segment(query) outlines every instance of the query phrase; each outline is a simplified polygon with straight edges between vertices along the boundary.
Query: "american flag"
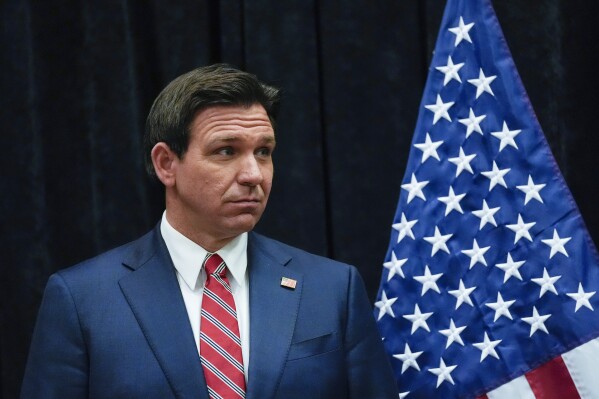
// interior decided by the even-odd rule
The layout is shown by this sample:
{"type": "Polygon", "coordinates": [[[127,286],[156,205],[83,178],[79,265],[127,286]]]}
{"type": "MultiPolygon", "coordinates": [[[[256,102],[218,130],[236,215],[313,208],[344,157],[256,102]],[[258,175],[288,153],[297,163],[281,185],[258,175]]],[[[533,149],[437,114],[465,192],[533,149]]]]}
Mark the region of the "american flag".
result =
{"type": "Polygon", "coordinates": [[[599,398],[599,294],[599,265],[597,253],[578,210],[551,153],[516,70],[493,9],[488,0],[448,0],[425,89],[385,261],[374,313],[394,370],[401,398],[558,398],[599,398]]]}

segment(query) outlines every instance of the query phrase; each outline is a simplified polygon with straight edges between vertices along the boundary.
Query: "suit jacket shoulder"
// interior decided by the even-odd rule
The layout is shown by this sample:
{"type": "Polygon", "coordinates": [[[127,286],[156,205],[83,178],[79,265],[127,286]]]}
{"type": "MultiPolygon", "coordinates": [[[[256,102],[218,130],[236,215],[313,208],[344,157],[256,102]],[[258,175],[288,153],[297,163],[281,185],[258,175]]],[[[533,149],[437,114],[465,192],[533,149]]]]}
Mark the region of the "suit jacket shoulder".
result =
{"type": "Polygon", "coordinates": [[[21,394],[22,398],[114,398],[118,397],[169,398],[208,398],[193,335],[172,262],[157,227],[139,239],[52,275],[47,285],[33,336],[21,394]]]}
{"type": "Polygon", "coordinates": [[[119,279],[129,270],[137,269],[155,255],[159,248],[158,231],[158,226],[156,228],[135,240],[115,248],[111,249],[96,256],[85,260],[77,264],[58,271],[57,274],[66,280],[79,283],[84,283],[94,284],[99,281],[119,279]],[[126,266],[125,270],[122,266],[126,266]]]}
{"type": "Polygon", "coordinates": [[[251,232],[249,235],[249,251],[257,250],[261,251],[264,255],[270,257],[274,260],[294,268],[298,268],[307,273],[311,273],[315,272],[337,274],[341,275],[349,273],[351,269],[355,270],[355,267],[338,261],[308,252],[304,250],[281,242],[257,233],[251,232]],[[290,263],[293,259],[294,263],[290,263]]]}

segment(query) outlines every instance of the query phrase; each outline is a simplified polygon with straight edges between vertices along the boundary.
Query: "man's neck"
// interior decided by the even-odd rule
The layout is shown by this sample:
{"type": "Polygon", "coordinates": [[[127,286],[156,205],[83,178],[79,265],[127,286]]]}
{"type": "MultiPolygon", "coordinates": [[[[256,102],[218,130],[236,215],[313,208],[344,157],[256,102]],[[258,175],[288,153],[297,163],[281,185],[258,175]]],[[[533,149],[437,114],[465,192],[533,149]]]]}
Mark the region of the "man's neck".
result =
{"type": "Polygon", "coordinates": [[[186,237],[209,252],[213,253],[222,248],[234,239],[235,237],[216,238],[212,235],[200,229],[189,228],[189,220],[185,220],[176,213],[167,208],[166,214],[166,218],[168,222],[173,228],[186,237]]]}

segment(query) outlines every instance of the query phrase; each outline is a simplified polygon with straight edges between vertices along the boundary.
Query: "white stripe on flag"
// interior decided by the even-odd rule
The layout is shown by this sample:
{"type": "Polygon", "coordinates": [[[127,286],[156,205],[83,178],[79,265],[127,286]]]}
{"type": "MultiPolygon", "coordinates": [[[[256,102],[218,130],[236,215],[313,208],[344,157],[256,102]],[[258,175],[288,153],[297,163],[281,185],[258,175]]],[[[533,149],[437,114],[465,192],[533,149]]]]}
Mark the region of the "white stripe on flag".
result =
{"type": "Polygon", "coordinates": [[[597,369],[597,359],[599,359],[599,338],[596,338],[562,355],[563,360],[567,367],[579,393],[582,399],[589,399],[596,398],[599,394],[599,381],[597,369]]]}
{"type": "Polygon", "coordinates": [[[521,376],[505,384],[494,390],[487,393],[488,399],[504,399],[508,398],[513,399],[535,399],[535,396],[525,376],[521,376]]]}

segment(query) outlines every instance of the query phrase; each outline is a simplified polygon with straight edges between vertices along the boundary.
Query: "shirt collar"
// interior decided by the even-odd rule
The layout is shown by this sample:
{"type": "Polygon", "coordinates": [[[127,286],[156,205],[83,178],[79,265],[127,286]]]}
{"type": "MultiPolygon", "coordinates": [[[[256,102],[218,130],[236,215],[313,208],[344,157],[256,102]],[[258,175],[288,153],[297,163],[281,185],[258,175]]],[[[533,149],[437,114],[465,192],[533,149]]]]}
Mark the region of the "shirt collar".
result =
{"type": "MultiPolygon", "coordinates": [[[[163,214],[160,227],[161,233],[171,257],[174,265],[177,271],[191,290],[195,290],[200,282],[203,284],[204,279],[199,279],[203,261],[208,252],[203,248],[176,230],[166,219],[166,210],[163,214]]],[[[242,233],[215,253],[219,254],[226,264],[230,275],[238,285],[242,285],[245,281],[246,277],[247,261],[247,233],[242,233]]]]}

